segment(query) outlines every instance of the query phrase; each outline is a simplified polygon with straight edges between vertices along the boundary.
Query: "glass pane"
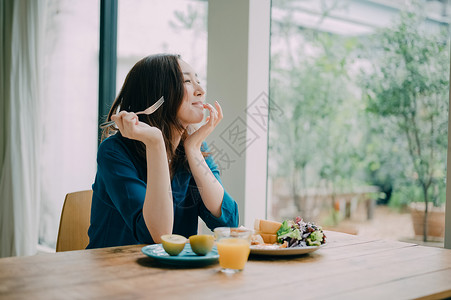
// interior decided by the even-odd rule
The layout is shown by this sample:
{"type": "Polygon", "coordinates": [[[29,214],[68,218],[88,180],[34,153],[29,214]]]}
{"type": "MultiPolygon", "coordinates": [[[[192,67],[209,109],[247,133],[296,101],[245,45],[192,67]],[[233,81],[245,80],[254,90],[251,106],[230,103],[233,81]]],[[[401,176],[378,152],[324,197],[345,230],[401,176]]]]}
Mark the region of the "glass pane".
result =
{"type": "MultiPolygon", "coordinates": [[[[423,212],[425,201],[429,203],[428,241],[443,241],[443,231],[436,238],[430,230],[444,227],[445,182],[446,168],[449,77],[448,11],[450,7],[444,1],[430,1],[420,4],[401,5],[405,2],[393,3],[374,1],[331,1],[273,0],[272,5],[271,70],[271,103],[286,112],[283,118],[272,117],[270,121],[269,143],[268,218],[279,220],[300,216],[309,221],[313,221],[328,229],[382,238],[410,240],[416,235],[422,240],[423,232],[414,232],[413,220],[417,218],[408,212],[418,205],[423,212]],[[436,221],[434,210],[444,213],[436,221]]],[[[419,216],[419,229],[423,229],[423,218],[419,216]]]]}
{"type": "Polygon", "coordinates": [[[197,71],[201,82],[206,83],[207,41],[207,1],[179,0],[166,1],[162,0],[129,0],[119,1],[118,20],[117,79],[116,86],[118,93],[127,74],[136,62],[146,56],[158,53],[169,53],[178,54],[197,71]]]}
{"type": "Polygon", "coordinates": [[[90,189],[96,172],[98,96],[99,11],[99,1],[83,0],[79,1],[59,0],[48,1],[45,49],[45,74],[44,97],[46,114],[43,123],[44,139],[42,144],[41,201],[39,237],[39,243],[55,249],[60,216],[65,195],[71,192],[90,189]]]}

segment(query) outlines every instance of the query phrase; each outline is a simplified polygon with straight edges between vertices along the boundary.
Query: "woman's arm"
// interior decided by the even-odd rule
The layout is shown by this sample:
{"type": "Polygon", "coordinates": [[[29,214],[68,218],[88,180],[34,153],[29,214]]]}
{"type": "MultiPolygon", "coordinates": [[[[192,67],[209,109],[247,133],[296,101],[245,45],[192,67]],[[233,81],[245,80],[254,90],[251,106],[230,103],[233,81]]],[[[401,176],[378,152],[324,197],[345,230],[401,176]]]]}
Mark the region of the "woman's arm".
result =
{"type": "Polygon", "coordinates": [[[204,140],[214,129],[218,123],[222,120],[223,116],[222,109],[218,102],[215,102],[216,110],[211,104],[206,104],[203,106],[211,112],[205,124],[187,138],[184,143],[185,151],[190,169],[192,173],[204,204],[209,211],[216,217],[221,217],[221,207],[224,194],[224,189],[220,183],[212,173],[201,152],[201,145],[204,140]]]}
{"type": "MultiPolygon", "coordinates": [[[[198,213],[201,218],[205,223],[209,229],[213,231],[217,227],[238,227],[239,221],[238,205],[224,187],[224,194],[222,199],[221,210],[221,215],[219,218],[214,216],[206,207],[202,200],[198,207],[198,213]]],[[[205,157],[205,160],[209,168],[219,183],[223,186],[220,175],[219,166],[215,162],[211,154],[205,157]]],[[[206,152],[210,152],[208,145],[204,142],[201,149],[206,152]]]]}
{"type": "Polygon", "coordinates": [[[160,141],[146,144],[147,170],[147,186],[145,199],[143,207],[143,216],[148,229],[155,243],[160,243],[161,241],[160,237],[165,234],[171,234],[173,225],[173,203],[169,169],[167,161],[167,155],[163,138],[162,136],[160,141]]]}
{"type": "Polygon", "coordinates": [[[213,174],[206,162],[201,152],[199,146],[199,150],[185,150],[190,168],[194,178],[199,191],[201,197],[205,206],[212,214],[214,216],[218,218],[221,216],[221,210],[222,202],[224,194],[224,190],[222,186],[213,174]]]}
{"type": "Polygon", "coordinates": [[[124,137],[140,141],[144,143],[146,147],[147,169],[147,182],[146,193],[143,208],[143,217],[150,234],[155,243],[161,242],[160,235],[172,233],[173,221],[173,204],[169,170],[165,145],[161,131],[157,128],[153,127],[139,121],[135,113],[128,113],[123,111],[117,115],[112,116],[121,133],[124,137]]]}

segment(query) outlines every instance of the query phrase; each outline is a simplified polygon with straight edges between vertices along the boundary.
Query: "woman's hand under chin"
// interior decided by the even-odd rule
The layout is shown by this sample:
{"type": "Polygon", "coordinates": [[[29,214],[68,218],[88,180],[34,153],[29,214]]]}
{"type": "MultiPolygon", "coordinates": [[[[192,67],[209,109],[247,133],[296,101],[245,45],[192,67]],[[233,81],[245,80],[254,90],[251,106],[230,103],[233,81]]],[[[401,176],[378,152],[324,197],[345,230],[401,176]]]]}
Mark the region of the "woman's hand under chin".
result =
{"type": "Polygon", "coordinates": [[[120,113],[111,116],[111,120],[115,122],[119,130],[124,137],[131,139],[140,141],[147,145],[151,145],[163,141],[163,138],[161,130],[155,127],[153,127],[143,122],[139,121],[138,117],[135,113],[131,112],[121,111],[120,113]]]}
{"type": "Polygon", "coordinates": [[[206,119],[206,123],[193,133],[186,138],[184,142],[184,147],[187,154],[191,151],[199,151],[202,143],[213,131],[219,122],[222,120],[223,116],[222,108],[216,100],[215,103],[215,108],[210,104],[204,104],[204,108],[209,110],[210,114],[206,119]]]}

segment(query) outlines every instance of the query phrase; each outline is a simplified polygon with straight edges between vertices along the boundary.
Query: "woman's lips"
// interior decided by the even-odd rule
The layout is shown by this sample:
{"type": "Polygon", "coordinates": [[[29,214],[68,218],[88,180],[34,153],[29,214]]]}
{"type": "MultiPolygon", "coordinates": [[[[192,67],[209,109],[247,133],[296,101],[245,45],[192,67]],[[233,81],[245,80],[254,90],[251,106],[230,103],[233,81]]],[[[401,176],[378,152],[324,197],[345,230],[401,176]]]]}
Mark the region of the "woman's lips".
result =
{"type": "Polygon", "coordinates": [[[203,108],[203,102],[199,101],[197,102],[192,103],[192,105],[197,106],[201,108],[203,108]]]}

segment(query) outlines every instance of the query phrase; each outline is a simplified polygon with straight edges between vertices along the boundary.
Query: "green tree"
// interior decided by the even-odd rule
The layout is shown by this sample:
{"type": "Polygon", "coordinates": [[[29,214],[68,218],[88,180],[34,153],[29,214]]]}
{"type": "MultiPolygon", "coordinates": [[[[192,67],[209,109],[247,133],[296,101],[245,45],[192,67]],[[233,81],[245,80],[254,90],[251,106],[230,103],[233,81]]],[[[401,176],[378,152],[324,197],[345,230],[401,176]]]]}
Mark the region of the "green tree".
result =
{"type": "MultiPolygon", "coordinates": [[[[446,43],[447,37],[447,31],[435,33],[425,27],[425,19],[418,13],[422,7],[414,6],[417,10],[401,12],[399,20],[392,27],[379,31],[374,37],[374,43],[370,44],[372,55],[370,68],[366,68],[362,74],[364,95],[367,105],[367,111],[379,117],[394,133],[403,139],[406,155],[410,158],[411,170],[410,178],[418,183],[422,190],[425,206],[424,229],[424,241],[427,241],[427,232],[428,204],[438,178],[443,177],[446,159],[447,137],[449,56],[446,43]]],[[[436,204],[441,200],[436,198],[432,201],[436,204]]]]}

